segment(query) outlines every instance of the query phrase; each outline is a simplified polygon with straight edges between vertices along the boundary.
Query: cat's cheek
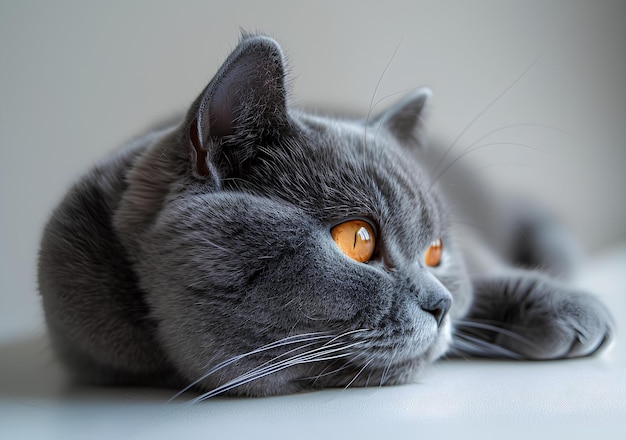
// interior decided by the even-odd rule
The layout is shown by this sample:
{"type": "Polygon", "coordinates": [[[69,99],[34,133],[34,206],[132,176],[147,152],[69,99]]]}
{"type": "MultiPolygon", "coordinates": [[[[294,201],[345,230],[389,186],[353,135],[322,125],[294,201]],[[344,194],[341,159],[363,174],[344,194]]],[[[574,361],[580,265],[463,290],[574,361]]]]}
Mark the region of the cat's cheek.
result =
{"type": "MultiPolygon", "coordinates": [[[[318,327],[330,321],[341,324],[341,332],[363,328],[371,328],[373,322],[379,321],[383,315],[389,311],[391,303],[389,276],[382,271],[350,259],[339,251],[336,244],[320,233],[310,242],[302,263],[298,283],[301,287],[298,291],[297,300],[288,302],[293,309],[292,314],[299,316],[305,316],[312,327],[318,330],[329,330],[318,327]]],[[[289,287],[293,292],[293,280],[287,279],[288,285],[283,286],[286,291],[289,287]]]]}

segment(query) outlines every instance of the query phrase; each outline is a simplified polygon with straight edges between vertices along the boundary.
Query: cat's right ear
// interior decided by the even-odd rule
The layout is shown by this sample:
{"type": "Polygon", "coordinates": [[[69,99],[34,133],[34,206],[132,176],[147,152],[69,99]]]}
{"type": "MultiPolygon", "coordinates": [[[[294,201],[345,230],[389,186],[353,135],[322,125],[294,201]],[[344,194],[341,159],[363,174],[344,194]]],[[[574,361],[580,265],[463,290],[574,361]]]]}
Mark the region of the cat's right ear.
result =
{"type": "Polygon", "coordinates": [[[420,144],[420,131],[424,114],[432,95],[431,89],[427,87],[421,87],[405,97],[399,102],[377,117],[373,122],[374,125],[379,125],[385,128],[401,143],[405,145],[416,145],[420,144]]]}
{"type": "Polygon", "coordinates": [[[219,180],[218,172],[223,153],[222,148],[225,139],[234,140],[235,148],[229,148],[227,162],[232,166],[253,156],[259,139],[276,136],[280,128],[286,125],[288,121],[285,85],[285,63],[281,49],[277,42],[270,38],[262,35],[244,35],[237,47],[227,59],[192,107],[188,116],[189,124],[189,150],[193,173],[198,178],[219,180]]]}

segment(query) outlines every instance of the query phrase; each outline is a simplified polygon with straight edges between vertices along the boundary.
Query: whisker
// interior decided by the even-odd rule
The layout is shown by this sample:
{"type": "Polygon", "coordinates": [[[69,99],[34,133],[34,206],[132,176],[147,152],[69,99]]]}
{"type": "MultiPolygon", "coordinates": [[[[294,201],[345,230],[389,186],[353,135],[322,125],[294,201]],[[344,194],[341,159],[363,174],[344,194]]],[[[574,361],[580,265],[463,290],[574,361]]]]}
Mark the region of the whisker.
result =
{"type": "Polygon", "coordinates": [[[166,402],[169,403],[211,375],[229,365],[246,357],[266,351],[271,349],[302,342],[306,342],[315,340],[333,338],[333,336],[326,333],[328,332],[315,332],[305,334],[290,336],[258,348],[243,354],[232,357],[216,365],[212,368],[209,371],[177,393],[166,402]]]}
{"type": "MultiPolygon", "coordinates": [[[[417,90],[417,88],[410,88],[395,92],[384,97],[380,99],[374,104],[373,109],[382,102],[388,99],[397,95],[404,94],[408,93],[408,92],[417,90]]],[[[376,131],[374,135],[374,141],[375,143],[381,128],[386,120],[388,115],[392,108],[388,108],[381,117],[379,122],[376,127],[376,131]]]]}
{"type": "Polygon", "coordinates": [[[369,384],[373,374],[374,374],[375,370],[373,369],[371,369],[365,384],[365,387],[369,387],[369,384]]]}
{"type": "Polygon", "coordinates": [[[402,35],[391,57],[387,63],[383,71],[379,77],[373,93],[371,97],[365,125],[364,130],[364,134],[363,145],[365,146],[367,142],[367,129],[373,110],[373,106],[374,100],[383,78],[391,64],[397,53],[399,49],[403,39],[403,35],[402,35]]]}
{"type": "Polygon", "coordinates": [[[350,364],[345,363],[337,368],[329,369],[336,364],[334,363],[327,366],[318,374],[314,376],[310,376],[301,378],[303,380],[310,380],[314,384],[321,378],[335,374],[346,369],[351,368],[350,364]]]}
{"type": "Polygon", "coordinates": [[[522,359],[522,356],[508,349],[480,339],[471,336],[466,334],[457,334],[453,341],[452,345],[457,347],[465,353],[475,356],[484,357],[488,355],[495,357],[500,356],[512,359],[522,359]]]}
{"type": "Polygon", "coordinates": [[[257,367],[202,395],[190,401],[190,405],[220,394],[227,392],[232,389],[274,373],[281,370],[300,364],[312,362],[317,362],[333,360],[344,357],[351,356],[354,352],[349,352],[334,354],[335,353],[363,344],[363,340],[354,343],[346,345],[335,344],[340,347],[319,351],[322,347],[292,357],[281,361],[273,365],[269,365],[262,368],[257,367]]]}
{"type": "MultiPolygon", "coordinates": [[[[411,88],[406,88],[389,94],[377,100],[374,104],[372,108],[372,111],[381,103],[389,99],[398,95],[403,95],[409,92],[411,92],[416,90],[420,87],[409,87],[411,88]]],[[[386,119],[384,115],[383,116],[380,120],[384,120],[386,119]]],[[[387,111],[386,110],[385,115],[389,112],[387,111]]]]}
{"type": "Polygon", "coordinates": [[[435,165],[434,170],[437,170],[441,164],[466,132],[474,123],[494,105],[511,89],[532,69],[539,59],[538,56],[511,84],[477,114],[464,128],[457,136],[443,154],[435,165]]]}
{"type": "MultiPolygon", "coordinates": [[[[487,353],[485,350],[484,345],[486,344],[483,340],[480,348],[474,343],[478,340],[471,340],[474,338],[469,338],[470,340],[459,339],[455,339],[452,343],[448,352],[448,356],[457,356],[465,358],[463,359],[468,359],[472,357],[486,357],[487,353]]],[[[492,355],[497,355],[500,353],[491,352],[492,355]]],[[[508,357],[508,353],[506,356],[508,357]]]]}
{"type": "Polygon", "coordinates": [[[466,147],[468,148],[472,147],[486,138],[494,134],[505,130],[510,128],[519,127],[538,127],[552,130],[567,136],[571,136],[571,133],[559,128],[539,123],[516,123],[503,126],[493,130],[481,136],[473,142],[466,147]]]}
{"type": "MultiPolygon", "coordinates": [[[[230,381],[229,383],[231,383],[236,380],[240,380],[252,374],[253,375],[263,371],[267,369],[293,362],[293,363],[286,366],[290,366],[309,361],[311,356],[318,357],[312,361],[330,360],[333,358],[322,358],[322,356],[352,347],[363,343],[363,341],[358,341],[351,344],[340,346],[343,344],[333,342],[342,337],[348,336],[363,331],[367,331],[364,329],[357,329],[334,337],[329,341],[320,347],[284,360],[273,366],[267,366],[268,363],[273,362],[287,354],[285,353],[277,356],[270,361],[264,363],[230,381]]],[[[304,348],[302,347],[297,347],[289,351],[291,352],[304,348]]],[[[216,388],[216,390],[228,385],[226,384],[216,388]]],[[[349,354],[341,355],[341,357],[349,355],[352,353],[347,353],[349,354]]]]}
{"type": "MultiPolygon", "coordinates": [[[[348,335],[352,334],[358,331],[364,331],[362,330],[354,330],[335,337],[321,346],[316,349],[297,355],[298,356],[303,356],[318,350],[333,348],[341,345],[340,343],[334,342],[339,338],[348,335]]],[[[282,353],[266,362],[254,368],[257,369],[265,366],[281,358],[294,352],[310,346],[315,344],[311,343],[303,346],[299,346],[286,352],[282,353]]]]}
{"type": "Polygon", "coordinates": [[[362,373],[374,360],[374,358],[372,358],[367,362],[366,362],[364,366],[360,369],[354,377],[344,388],[344,390],[350,387],[357,379],[362,373]]]}
{"type": "Polygon", "coordinates": [[[332,343],[338,339],[344,337],[352,335],[357,333],[371,331],[367,329],[355,329],[357,330],[352,330],[341,334],[333,338],[325,344],[329,344],[332,343]]]}
{"type": "Polygon", "coordinates": [[[520,143],[508,142],[495,142],[493,143],[489,143],[477,145],[471,148],[467,148],[462,152],[455,158],[444,167],[442,171],[437,174],[430,184],[430,188],[450,169],[463,158],[471,153],[484,148],[491,146],[502,145],[523,147],[537,152],[545,153],[545,150],[529,145],[520,143]]]}
{"type": "MultiPolygon", "coordinates": [[[[255,369],[259,369],[270,365],[274,362],[289,355],[293,353],[309,347],[315,344],[314,342],[308,344],[302,345],[282,353],[267,361],[255,367],[255,369]]],[[[340,344],[334,344],[328,347],[333,347],[340,344]]],[[[317,349],[320,349],[327,346],[325,345],[317,349]]]]}
{"type": "Polygon", "coordinates": [[[459,320],[455,321],[455,325],[457,325],[485,330],[505,335],[530,345],[534,345],[530,340],[526,338],[519,334],[507,329],[498,326],[476,321],[471,321],[459,320]]]}
{"type": "Polygon", "coordinates": [[[390,371],[393,364],[396,356],[396,352],[394,351],[393,351],[391,356],[389,356],[389,359],[381,375],[381,378],[379,382],[379,386],[383,386],[386,382],[388,379],[390,375],[390,371]]]}

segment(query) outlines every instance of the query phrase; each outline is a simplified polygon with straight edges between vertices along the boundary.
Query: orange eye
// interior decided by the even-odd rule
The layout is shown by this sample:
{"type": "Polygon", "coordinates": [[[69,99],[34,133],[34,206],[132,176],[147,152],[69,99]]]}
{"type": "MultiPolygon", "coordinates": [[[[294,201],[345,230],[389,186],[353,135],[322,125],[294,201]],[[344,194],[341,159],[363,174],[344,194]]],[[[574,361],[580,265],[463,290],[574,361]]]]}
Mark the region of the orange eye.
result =
{"type": "Polygon", "coordinates": [[[366,222],[359,220],[350,220],[336,226],[331,229],[331,234],[333,239],[341,251],[346,255],[356,261],[363,263],[368,261],[371,257],[375,248],[375,237],[371,226],[366,222]]]}
{"type": "Polygon", "coordinates": [[[425,253],[424,259],[427,266],[434,267],[438,266],[440,263],[443,246],[443,243],[441,239],[438,239],[432,243],[425,253]]]}

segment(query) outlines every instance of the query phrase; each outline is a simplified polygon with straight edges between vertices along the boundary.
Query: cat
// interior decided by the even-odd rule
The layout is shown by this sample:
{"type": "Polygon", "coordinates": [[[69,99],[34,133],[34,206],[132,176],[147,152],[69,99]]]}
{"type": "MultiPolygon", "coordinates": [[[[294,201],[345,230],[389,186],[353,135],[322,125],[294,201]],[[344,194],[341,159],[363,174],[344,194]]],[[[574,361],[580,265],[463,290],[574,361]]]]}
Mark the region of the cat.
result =
{"type": "Polygon", "coordinates": [[[56,351],[78,381],[102,384],[146,384],[199,390],[201,399],[217,395],[268,396],[318,388],[400,384],[413,380],[426,366],[444,355],[523,359],[551,359],[587,356],[604,346],[615,330],[611,314],[595,297],[568,287],[552,275],[567,266],[567,245],[544,240],[560,228],[537,211],[523,209],[524,217],[506,217],[465,172],[441,172],[441,152],[425,145],[421,133],[423,115],[432,94],[428,88],[419,88],[379,115],[363,120],[313,115],[289,105],[284,55],[276,40],[261,34],[243,34],[238,45],[180,121],[152,131],[101,161],[70,189],[45,226],[39,257],[38,282],[50,335],[56,351]],[[456,211],[463,206],[486,234],[472,234],[454,223],[456,211]],[[463,193],[447,191],[456,178],[463,193]]]}

